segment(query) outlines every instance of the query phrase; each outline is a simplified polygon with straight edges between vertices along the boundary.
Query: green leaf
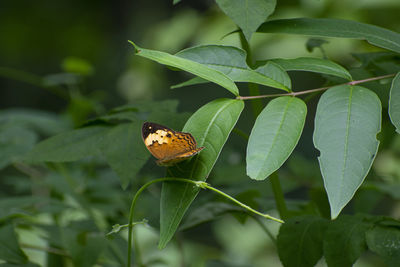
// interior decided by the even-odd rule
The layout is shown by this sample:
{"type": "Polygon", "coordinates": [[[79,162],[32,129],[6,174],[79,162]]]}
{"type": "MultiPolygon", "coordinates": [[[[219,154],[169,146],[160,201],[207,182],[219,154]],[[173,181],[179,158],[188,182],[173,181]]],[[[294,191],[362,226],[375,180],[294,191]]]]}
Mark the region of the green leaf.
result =
{"type": "Polygon", "coordinates": [[[65,132],[49,138],[39,143],[26,155],[25,160],[32,162],[62,162],[75,161],[86,157],[95,155],[100,152],[99,147],[109,127],[99,126],[93,126],[65,132]]]}
{"type": "Polygon", "coordinates": [[[137,123],[124,123],[126,124],[121,124],[109,130],[105,136],[101,144],[101,150],[110,166],[118,174],[123,190],[127,187],[130,181],[135,178],[135,176],[147,161],[150,155],[146,150],[140,135],[140,127],[142,126],[137,123]]]}
{"type": "Polygon", "coordinates": [[[396,128],[396,130],[400,135],[400,73],[398,73],[394,79],[393,78],[392,85],[390,90],[389,107],[389,113],[390,119],[392,123],[396,128]]]}
{"type": "Polygon", "coordinates": [[[247,166],[247,175],[256,180],[263,180],[280,167],[290,155],[297,144],[302,132],[304,125],[307,111],[307,107],[301,99],[293,97],[286,96],[271,100],[258,117],[252,130],[249,139],[246,158],[247,166]]]}
{"type": "Polygon", "coordinates": [[[322,256],[323,252],[322,248],[323,242],[323,234],[326,226],[327,220],[318,217],[310,216],[303,216],[301,217],[294,217],[286,221],[280,228],[277,240],[278,253],[281,261],[285,267],[303,267],[314,266],[322,256]]]}
{"type": "Polygon", "coordinates": [[[144,49],[137,46],[132,42],[131,43],[135,48],[135,54],[155,61],[161,64],[177,68],[188,72],[207,80],[215,83],[225,88],[231,92],[236,96],[239,94],[238,89],[233,81],[228,77],[224,74],[197,62],[183,58],[163,52],[154,50],[144,49]]]}
{"type": "Polygon", "coordinates": [[[400,261],[400,229],[395,227],[383,227],[377,226],[370,230],[366,234],[366,241],[369,248],[372,251],[383,257],[388,267],[394,266],[393,267],[397,266],[400,261]]]}
{"type": "Polygon", "coordinates": [[[225,0],[215,0],[223,12],[228,16],[242,29],[243,33],[248,41],[249,41],[252,35],[263,22],[274,12],[276,4],[276,0],[241,0],[237,1],[225,0]]]}
{"type": "Polygon", "coordinates": [[[367,248],[365,238],[366,231],[372,227],[372,224],[364,221],[363,218],[355,216],[343,216],[331,222],[328,226],[324,236],[324,255],[328,266],[352,266],[361,255],[367,248]]]}
{"type": "Polygon", "coordinates": [[[306,18],[296,18],[294,19],[284,19],[267,21],[258,28],[257,32],[268,33],[281,33],[307,35],[311,36],[328,37],[351,38],[365,40],[371,44],[376,46],[400,53],[400,34],[390,30],[376,26],[349,20],[334,19],[318,18],[320,19],[306,18]]]}
{"type": "MultiPolygon", "coordinates": [[[[290,79],[285,70],[276,65],[268,65],[254,70],[249,67],[246,62],[246,52],[243,50],[236,47],[217,45],[205,45],[186,49],[177,53],[176,56],[191,60],[202,64],[210,68],[214,69],[223,73],[236,82],[250,82],[281,89],[288,91],[291,86],[290,79]]],[[[190,85],[201,83],[201,80],[196,79],[194,82],[191,80],[185,83],[190,85]]]]}
{"type": "Polygon", "coordinates": [[[379,142],[375,136],[380,132],[381,116],[381,105],[379,99],[376,94],[365,88],[356,86],[341,85],[330,89],[323,94],[320,99],[318,105],[315,120],[315,127],[313,139],[315,147],[320,151],[319,163],[325,186],[329,199],[331,210],[331,218],[336,218],[344,207],[351,199],[360,185],[361,185],[371,166],[377,152],[379,142]]]}
{"type": "Polygon", "coordinates": [[[295,70],[296,71],[305,71],[326,74],[335,76],[343,78],[347,80],[352,80],[351,74],[344,68],[338,64],[332,61],[324,59],[307,57],[299,57],[301,58],[289,59],[272,59],[272,61],[281,66],[284,70],[289,71],[295,70]]]}
{"type": "Polygon", "coordinates": [[[19,126],[34,130],[45,135],[52,135],[68,130],[70,126],[70,122],[69,122],[60,116],[51,113],[30,109],[16,109],[12,108],[14,109],[9,109],[0,111],[0,124],[2,125],[9,124],[15,126],[19,126]]]}
{"type": "Polygon", "coordinates": [[[174,89],[175,89],[188,86],[200,84],[208,83],[208,81],[199,77],[195,77],[187,81],[179,83],[179,84],[174,85],[169,88],[174,89]]]}
{"type": "Polygon", "coordinates": [[[28,259],[24,252],[20,249],[13,225],[9,224],[0,226],[0,259],[10,263],[19,264],[23,264],[27,263],[28,259]]]}
{"type": "MultiPolygon", "coordinates": [[[[204,150],[192,159],[183,162],[173,167],[168,168],[167,173],[168,176],[185,178],[189,179],[205,181],[214,165],[229,135],[236,123],[244,107],[244,101],[228,99],[217,99],[203,106],[193,114],[184,126],[183,131],[191,133],[194,137],[199,147],[204,146],[204,150]]],[[[164,248],[174,234],[182,218],[199,191],[199,189],[190,184],[174,183],[164,183],[162,189],[161,197],[160,232],[159,248],[164,248]]]]}

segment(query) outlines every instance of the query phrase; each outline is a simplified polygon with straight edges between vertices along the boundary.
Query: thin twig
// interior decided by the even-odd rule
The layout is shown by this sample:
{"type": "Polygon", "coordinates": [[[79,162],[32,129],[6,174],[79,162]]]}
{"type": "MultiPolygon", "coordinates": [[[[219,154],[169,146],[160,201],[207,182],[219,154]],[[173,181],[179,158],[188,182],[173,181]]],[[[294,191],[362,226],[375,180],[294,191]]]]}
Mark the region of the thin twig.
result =
{"type": "Polygon", "coordinates": [[[389,74],[387,75],[380,76],[359,80],[353,81],[337,85],[330,86],[307,90],[303,91],[286,93],[282,94],[270,94],[266,95],[250,96],[238,96],[237,99],[244,100],[249,100],[253,99],[266,98],[282,96],[294,96],[312,93],[314,92],[323,91],[335,86],[346,85],[355,85],[372,81],[393,77],[396,75],[394,74],[389,74]]]}

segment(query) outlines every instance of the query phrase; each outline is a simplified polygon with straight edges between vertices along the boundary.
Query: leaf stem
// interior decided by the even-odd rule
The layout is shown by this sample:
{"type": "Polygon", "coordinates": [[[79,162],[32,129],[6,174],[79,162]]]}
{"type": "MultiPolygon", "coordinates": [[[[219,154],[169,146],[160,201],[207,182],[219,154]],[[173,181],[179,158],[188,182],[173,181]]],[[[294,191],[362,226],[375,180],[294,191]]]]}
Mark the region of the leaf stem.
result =
{"type": "Polygon", "coordinates": [[[277,172],[275,172],[270,175],[269,179],[271,183],[272,188],[274,195],[275,200],[278,211],[281,218],[286,219],[288,218],[288,210],[286,204],[281,186],[277,172]]]}
{"type": "Polygon", "coordinates": [[[326,90],[335,86],[344,85],[355,85],[372,81],[384,79],[386,78],[390,78],[395,76],[395,74],[387,74],[389,75],[385,75],[359,80],[353,81],[337,85],[330,86],[326,87],[322,87],[303,91],[286,93],[282,94],[277,94],[259,95],[253,96],[255,95],[247,96],[238,96],[237,99],[244,100],[251,100],[255,99],[266,98],[282,96],[294,96],[312,93],[315,92],[322,91],[326,90]]]}
{"type": "Polygon", "coordinates": [[[133,222],[134,213],[134,209],[138,198],[141,192],[151,185],[155,183],[162,182],[168,182],[172,181],[177,182],[183,182],[190,183],[202,189],[208,189],[213,191],[221,195],[237,204],[247,210],[258,215],[263,217],[280,223],[284,223],[284,221],[266,214],[260,212],[255,210],[243,203],[239,201],[227,194],[213,187],[207,183],[202,181],[196,181],[188,179],[167,177],[168,178],[161,178],[150,181],[143,185],[135,194],[131,204],[129,217],[128,228],[128,245],[127,266],[129,267],[131,262],[131,255],[133,236],[133,225],[135,225],[133,222]]]}

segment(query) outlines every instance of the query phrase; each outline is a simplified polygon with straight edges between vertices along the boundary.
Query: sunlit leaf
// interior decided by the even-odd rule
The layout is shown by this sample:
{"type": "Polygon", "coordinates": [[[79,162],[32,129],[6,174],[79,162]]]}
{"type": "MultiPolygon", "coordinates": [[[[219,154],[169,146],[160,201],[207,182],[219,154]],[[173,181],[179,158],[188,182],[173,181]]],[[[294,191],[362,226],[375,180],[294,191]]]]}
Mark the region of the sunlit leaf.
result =
{"type": "Polygon", "coordinates": [[[280,167],[286,160],[292,152],[297,144],[303,129],[307,112],[307,108],[304,102],[298,98],[286,96],[277,98],[271,101],[267,105],[257,118],[249,139],[246,158],[247,166],[247,175],[256,180],[262,180],[266,178],[280,167]]]}
{"type": "MultiPolygon", "coordinates": [[[[197,142],[198,146],[203,146],[206,148],[192,159],[180,163],[176,166],[167,169],[167,176],[186,178],[188,179],[205,181],[214,165],[229,135],[236,123],[244,107],[244,101],[228,99],[217,99],[203,106],[193,114],[184,126],[183,131],[191,133],[197,142]]],[[[182,183],[164,183],[161,196],[160,233],[159,247],[164,248],[174,234],[182,218],[199,191],[199,189],[190,184],[182,183]]]]}
{"type": "Polygon", "coordinates": [[[207,80],[215,83],[225,88],[237,96],[239,94],[238,89],[233,81],[228,77],[224,74],[197,62],[173,55],[163,52],[154,50],[144,49],[137,46],[131,42],[131,43],[135,48],[135,54],[155,61],[161,64],[177,68],[188,72],[207,80]]]}
{"type": "MultiPolygon", "coordinates": [[[[281,89],[287,91],[291,88],[291,84],[290,79],[286,72],[278,65],[271,63],[254,70],[249,67],[246,62],[246,52],[243,50],[232,46],[212,45],[205,45],[186,49],[179,52],[176,55],[202,64],[225,74],[231,79],[236,82],[250,82],[281,89]]],[[[197,84],[204,82],[199,79],[192,79],[178,86],[197,84]]]]}
{"type": "Polygon", "coordinates": [[[299,57],[301,58],[289,59],[273,59],[272,61],[283,67],[286,71],[290,71],[294,70],[299,71],[305,71],[326,74],[335,76],[343,78],[347,80],[352,80],[351,74],[344,68],[338,64],[332,61],[324,59],[307,57],[299,57]]]}
{"type": "Polygon", "coordinates": [[[377,152],[379,142],[375,136],[380,132],[381,116],[381,105],[379,99],[376,94],[363,87],[342,85],[342,86],[333,87],[323,94],[319,101],[315,119],[315,129],[313,138],[315,147],[320,151],[319,163],[325,186],[329,199],[331,210],[331,217],[336,218],[344,207],[351,199],[358,188],[362,183],[370,168],[377,152]]]}

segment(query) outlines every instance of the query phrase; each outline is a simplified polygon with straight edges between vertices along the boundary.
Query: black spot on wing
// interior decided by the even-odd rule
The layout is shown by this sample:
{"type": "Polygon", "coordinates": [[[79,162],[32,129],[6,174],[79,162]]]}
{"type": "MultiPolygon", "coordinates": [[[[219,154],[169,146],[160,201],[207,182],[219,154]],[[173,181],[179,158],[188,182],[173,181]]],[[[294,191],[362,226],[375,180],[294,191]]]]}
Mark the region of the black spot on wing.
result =
{"type": "Polygon", "coordinates": [[[174,132],[174,131],[165,126],[158,124],[150,122],[144,122],[142,126],[142,138],[145,139],[149,134],[154,133],[158,130],[161,130],[174,132]]]}

